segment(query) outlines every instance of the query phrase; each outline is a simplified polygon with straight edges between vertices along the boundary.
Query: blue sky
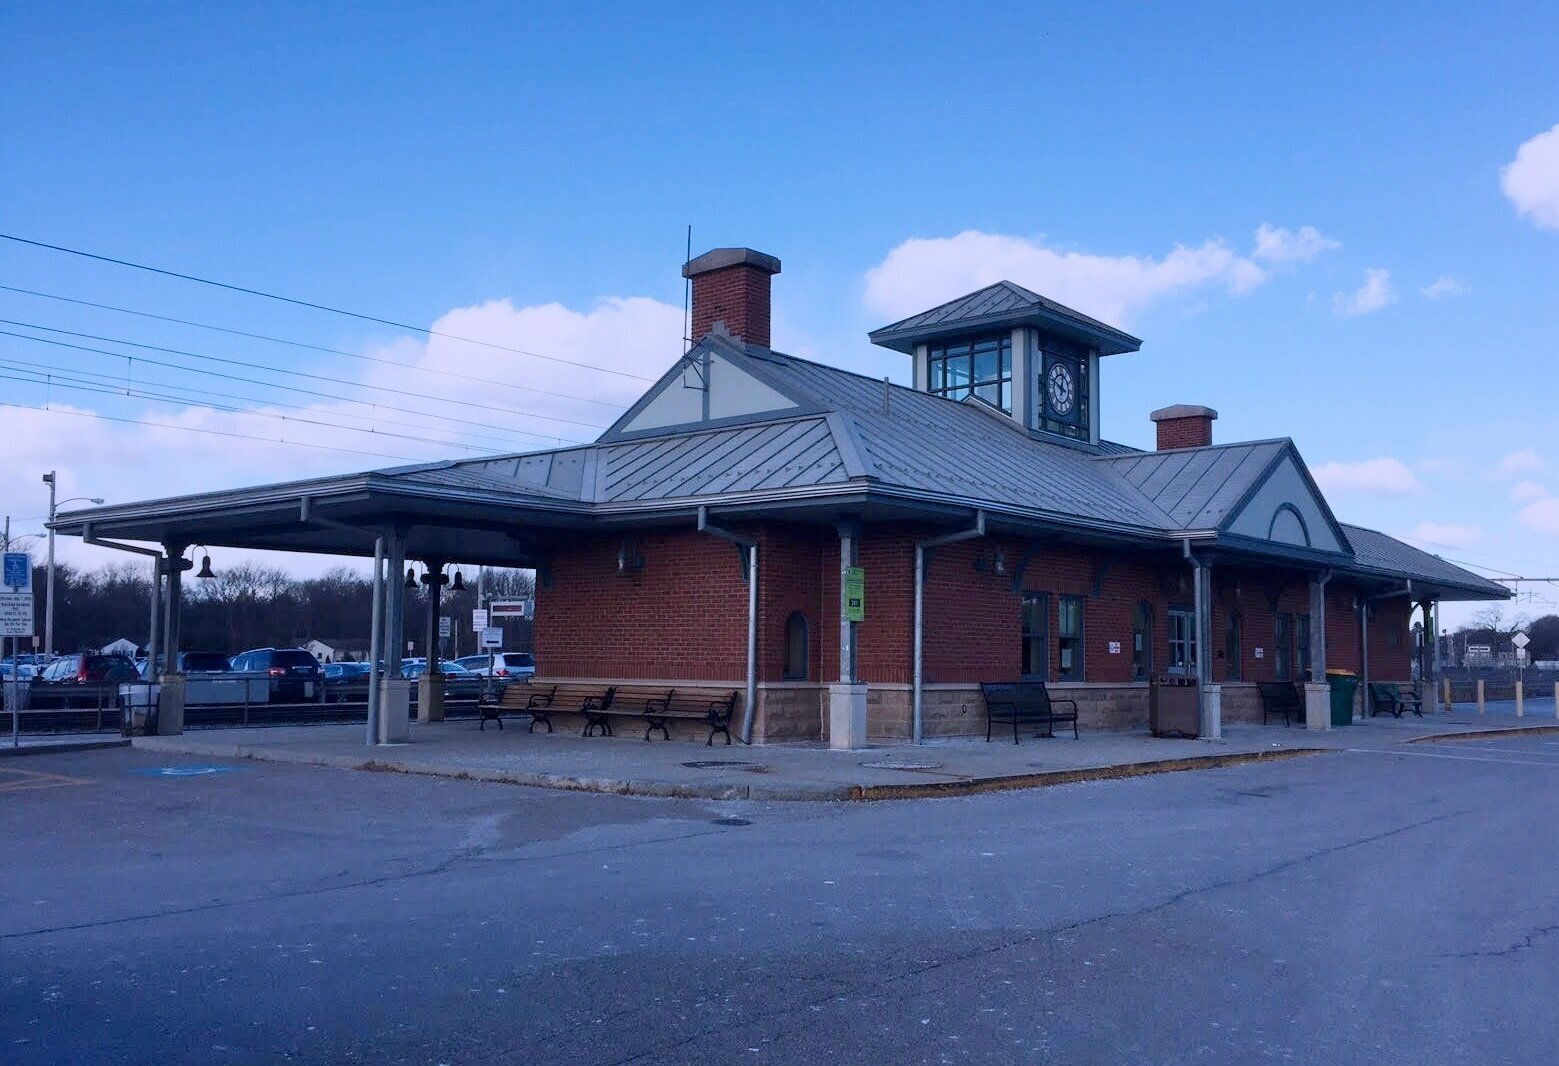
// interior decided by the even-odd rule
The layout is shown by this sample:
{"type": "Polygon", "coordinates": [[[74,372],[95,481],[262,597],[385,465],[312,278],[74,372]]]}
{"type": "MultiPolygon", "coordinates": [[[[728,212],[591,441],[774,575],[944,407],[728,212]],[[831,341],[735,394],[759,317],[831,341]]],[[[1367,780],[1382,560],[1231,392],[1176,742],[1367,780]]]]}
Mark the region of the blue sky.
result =
{"type": "MultiPolygon", "coordinates": [[[[1502,189],[1502,168],[1559,122],[1554,5],[1294,5],[1255,14],[1249,5],[688,5],[640,5],[263,5],[161,6],[8,4],[0,14],[8,58],[0,70],[0,230],[177,269],[654,377],[676,356],[685,225],[693,223],[695,248],[746,243],[784,260],[776,285],[776,347],[904,381],[904,357],[870,348],[863,335],[927,294],[956,295],[999,263],[1014,280],[1116,319],[1146,341],[1142,353],[1110,359],[1103,374],[1105,434],[1150,446],[1149,409],[1181,401],[1218,408],[1217,440],[1292,435],[1344,518],[1411,536],[1449,557],[1522,573],[1559,574],[1559,456],[1551,398],[1559,299],[1559,167],[1540,141],[1513,197],[1502,189]],[[1255,233],[1278,234],[1258,256],[1255,233]]],[[[0,292],[1,318],[338,376],[345,396],[366,380],[571,418],[568,423],[487,413],[516,430],[587,439],[637,382],[395,331],[6,243],[0,250],[0,282],[487,378],[490,387],[0,292]],[[558,401],[523,391],[526,385],[609,402],[558,401]]],[[[388,460],[0,407],[20,441],[0,464],[0,506],[23,519],[40,514],[37,472],[57,465],[66,488],[121,499],[383,464],[388,460]]],[[[420,458],[462,451],[421,440],[381,441],[253,417],[3,380],[13,401],[322,443],[420,458]]],[[[156,382],[156,368],[0,336],[0,358],[156,382]]],[[[191,385],[295,404],[310,397],[177,375],[191,385]]]]}

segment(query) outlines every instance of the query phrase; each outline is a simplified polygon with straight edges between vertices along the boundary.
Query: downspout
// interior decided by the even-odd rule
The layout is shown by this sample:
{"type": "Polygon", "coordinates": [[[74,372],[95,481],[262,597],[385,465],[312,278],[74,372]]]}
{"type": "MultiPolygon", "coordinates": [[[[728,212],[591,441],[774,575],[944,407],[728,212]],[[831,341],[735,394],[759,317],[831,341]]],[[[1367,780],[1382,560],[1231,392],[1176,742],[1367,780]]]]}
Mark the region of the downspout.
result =
{"type": "Polygon", "coordinates": [[[923,724],[922,695],[923,691],[923,641],[924,585],[926,569],[926,550],[969,539],[984,537],[986,530],[986,512],[978,509],[975,519],[975,527],[915,542],[915,565],[913,640],[912,723],[912,742],[917,745],[922,742],[923,724]]]}
{"type": "Polygon", "coordinates": [[[746,712],[740,733],[742,744],[751,745],[756,714],[758,591],[758,541],[710,523],[707,506],[700,505],[697,512],[697,527],[699,531],[730,541],[745,549],[748,575],[747,667],[745,697],[746,712]]]}

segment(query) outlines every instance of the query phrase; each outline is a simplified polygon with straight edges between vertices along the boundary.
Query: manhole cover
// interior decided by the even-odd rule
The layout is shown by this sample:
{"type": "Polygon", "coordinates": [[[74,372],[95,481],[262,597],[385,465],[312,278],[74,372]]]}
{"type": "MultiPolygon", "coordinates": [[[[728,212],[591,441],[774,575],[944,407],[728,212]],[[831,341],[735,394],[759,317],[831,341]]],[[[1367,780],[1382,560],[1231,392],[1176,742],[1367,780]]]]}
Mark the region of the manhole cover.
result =
{"type": "Polygon", "coordinates": [[[861,763],[864,768],[907,771],[933,771],[941,769],[943,764],[936,762],[877,761],[861,763]]]}
{"type": "Polygon", "coordinates": [[[697,769],[728,767],[734,768],[749,769],[760,767],[762,765],[750,761],[728,760],[695,760],[682,763],[685,767],[697,769]]]}
{"type": "Polygon", "coordinates": [[[747,826],[752,824],[751,821],[740,817],[730,816],[712,819],[712,824],[727,826],[747,826]]]}

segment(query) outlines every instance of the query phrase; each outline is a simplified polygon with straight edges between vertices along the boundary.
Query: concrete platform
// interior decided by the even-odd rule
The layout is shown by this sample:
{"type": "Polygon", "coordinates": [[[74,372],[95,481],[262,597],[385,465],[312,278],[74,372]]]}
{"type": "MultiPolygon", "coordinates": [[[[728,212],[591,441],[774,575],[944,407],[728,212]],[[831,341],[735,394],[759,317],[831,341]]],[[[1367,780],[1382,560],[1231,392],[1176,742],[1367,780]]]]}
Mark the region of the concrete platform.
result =
{"type": "Polygon", "coordinates": [[[130,746],[131,741],[118,735],[65,734],[32,735],[22,734],[19,745],[13,746],[9,737],[0,742],[0,757],[36,754],[52,754],[130,746]]]}
{"type": "Polygon", "coordinates": [[[481,731],[470,721],[413,724],[411,744],[366,747],[361,724],[210,730],[173,737],[136,738],[133,745],[140,750],[229,758],[244,758],[502,782],[532,786],[616,794],[721,799],[790,800],[865,800],[960,794],[1196,769],[1354,748],[1379,750],[1438,736],[1510,728],[1514,719],[1442,715],[1432,718],[1378,719],[1318,733],[1284,726],[1232,725],[1218,741],[1163,739],[1137,733],[1086,733],[1081,740],[1024,738],[1023,743],[961,739],[837,752],[820,745],[707,746],[679,741],[647,743],[640,738],[584,738],[571,733],[528,733],[523,723],[481,731]]]}

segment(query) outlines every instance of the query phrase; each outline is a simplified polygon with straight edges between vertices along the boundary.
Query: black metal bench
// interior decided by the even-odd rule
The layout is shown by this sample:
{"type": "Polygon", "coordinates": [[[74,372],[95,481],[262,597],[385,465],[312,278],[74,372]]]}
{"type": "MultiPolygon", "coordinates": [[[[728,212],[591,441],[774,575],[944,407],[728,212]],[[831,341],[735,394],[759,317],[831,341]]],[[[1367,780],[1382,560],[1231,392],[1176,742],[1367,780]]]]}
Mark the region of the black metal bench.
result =
{"type": "Polygon", "coordinates": [[[1403,686],[1395,682],[1370,682],[1368,686],[1371,706],[1371,717],[1383,711],[1392,713],[1394,717],[1400,718],[1404,710],[1411,710],[1414,715],[1422,717],[1422,697],[1417,691],[1411,688],[1404,691],[1403,686]]]}
{"type": "Polygon", "coordinates": [[[1285,727],[1291,726],[1291,717],[1297,717],[1302,724],[1305,720],[1304,707],[1296,685],[1289,682],[1260,682],[1258,686],[1263,710],[1263,724],[1267,723],[1270,715],[1282,714],[1285,720],[1285,727]]]}
{"type": "Polygon", "coordinates": [[[1077,706],[1072,699],[1055,699],[1050,696],[1044,682],[1036,681],[994,683],[982,682],[981,687],[987,710],[987,743],[991,738],[993,724],[999,722],[1012,724],[1014,744],[1019,743],[1018,728],[1020,724],[1040,724],[1046,727],[1045,737],[1053,736],[1054,725],[1058,722],[1070,722],[1074,730],[1074,739],[1078,739],[1077,706]],[[1059,704],[1070,707],[1069,711],[1058,710],[1059,704]]]}

